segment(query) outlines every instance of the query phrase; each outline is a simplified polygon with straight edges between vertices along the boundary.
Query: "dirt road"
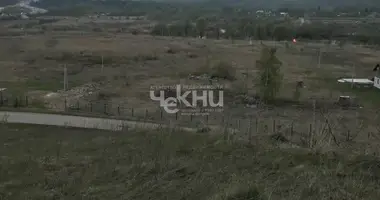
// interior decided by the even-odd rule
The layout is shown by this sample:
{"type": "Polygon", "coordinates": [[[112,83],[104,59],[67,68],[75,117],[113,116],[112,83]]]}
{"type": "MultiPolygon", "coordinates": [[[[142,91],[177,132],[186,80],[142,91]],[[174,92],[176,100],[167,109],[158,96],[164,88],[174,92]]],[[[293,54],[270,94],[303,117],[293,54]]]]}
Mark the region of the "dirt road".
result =
{"type": "MultiPolygon", "coordinates": [[[[136,128],[146,128],[153,129],[161,127],[168,127],[160,124],[140,122],[124,120],[108,119],[102,118],[86,117],[65,115],[53,114],[34,113],[26,112],[18,112],[0,111],[0,120],[7,123],[12,123],[35,124],[44,125],[63,126],[70,127],[87,128],[109,130],[123,130],[123,128],[131,129],[136,128]]],[[[181,127],[185,131],[195,132],[197,129],[181,127]]]]}

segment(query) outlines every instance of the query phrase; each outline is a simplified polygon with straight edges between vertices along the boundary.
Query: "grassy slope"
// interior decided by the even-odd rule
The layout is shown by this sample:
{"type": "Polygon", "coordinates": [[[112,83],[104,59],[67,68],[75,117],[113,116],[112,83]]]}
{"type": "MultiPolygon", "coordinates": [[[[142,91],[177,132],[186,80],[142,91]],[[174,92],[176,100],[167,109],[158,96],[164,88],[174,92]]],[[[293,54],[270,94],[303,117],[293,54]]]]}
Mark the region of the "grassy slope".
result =
{"type": "Polygon", "coordinates": [[[1,124],[0,129],[0,157],[0,196],[4,199],[51,199],[56,196],[66,199],[170,199],[209,200],[231,199],[304,199],[377,199],[380,192],[378,183],[380,171],[374,158],[366,156],[355,156],[349,157],[338,155],[314,155],[300,149],[281,149],[263,141],[254,147],[238,144],[227,144],[214,138],[198,135],[190,135],[183,133],[148,133],[144,132],[124,134],[90,130],[68,129],[41,126],[9,125],[1,124]]]}

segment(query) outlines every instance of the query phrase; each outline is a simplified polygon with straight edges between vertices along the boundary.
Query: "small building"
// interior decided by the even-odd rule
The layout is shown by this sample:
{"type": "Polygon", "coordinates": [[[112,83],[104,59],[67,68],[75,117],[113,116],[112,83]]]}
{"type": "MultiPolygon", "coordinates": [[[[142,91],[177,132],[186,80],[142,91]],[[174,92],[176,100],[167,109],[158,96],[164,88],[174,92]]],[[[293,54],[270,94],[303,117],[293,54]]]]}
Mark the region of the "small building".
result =
{"type": "Polygon", "coordinates": [[[357,86],[372,87],[374,85],[374,81],[370,81],[372,80],[361,78],[363,79],[355,78],[343,78],[338,80],[339,83],[347,83],[357,86]]]}
{"type": "Polygon", "coordinates": [[[379,76],[375,76],[374,79],[374,87],[376,87],[376,88],[380,89],[380,77],[379,76]]]}

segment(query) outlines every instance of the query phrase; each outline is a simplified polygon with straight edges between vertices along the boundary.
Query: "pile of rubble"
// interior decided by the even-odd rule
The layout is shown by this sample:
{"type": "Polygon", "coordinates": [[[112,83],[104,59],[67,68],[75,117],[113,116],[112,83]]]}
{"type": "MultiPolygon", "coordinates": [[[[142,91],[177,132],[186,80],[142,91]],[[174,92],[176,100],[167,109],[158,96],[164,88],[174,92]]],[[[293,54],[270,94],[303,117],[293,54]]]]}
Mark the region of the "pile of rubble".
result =
{"type": "Polygon", "coordinates": [[[99,90],[100,86],[99,84],[95,83],[88,83],[78,87],[75,87],[67,91],[62,90],[58,91],[61,97],[64,97],[72,99],[80,99],[91,95],[95,92],[99,90]]]}
{"type": "Polygon", "coordinates": [[[99,84],[93,83],[89,83],[78,87],[76,87],[66,91],[62,90],[57,91],[57,93],[50,93],[47,95],[45,95],[45,102],[49,107],[50,108],[54,110],[64,110],[65,106],[65,100],[67,105],[67,107],[71,107],[76,106],[77,102],[80,101],[84,101],[87,97],[92,96],[95,92],[99,90],[100,86],[99,84]]]}
{"type": "Polygon", "coordinates": [[[256,108],[259,103],[260,105],[260,101],[259,97],[255,96],[242,95],[238,95],[234,97],[234,104],[242,104],[246,106],[244,107],[251,108],[256,108]]]}
{"type": "Polygon", "coordinates": [[[190,74],[188,78],[191,80],[210,80],[211,78],[211,76],[207,74],[197,75],[199,76],[190,74]]]}

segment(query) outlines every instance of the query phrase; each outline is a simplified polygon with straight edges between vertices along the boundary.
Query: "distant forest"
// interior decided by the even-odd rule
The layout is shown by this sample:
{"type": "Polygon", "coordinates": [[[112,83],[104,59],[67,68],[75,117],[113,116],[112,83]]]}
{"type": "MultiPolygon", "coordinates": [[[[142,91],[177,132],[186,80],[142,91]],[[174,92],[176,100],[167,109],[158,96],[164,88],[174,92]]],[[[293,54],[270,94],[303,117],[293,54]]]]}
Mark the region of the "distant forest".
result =
{"type": "MultiPolygon", "coordinates": [[[[141,0],[137,1],[111,0],[100,0],[96,1],[92,0],[41,0],[35,4],[44,8],[76,6],[90,5],[97,6],[102,5],[108,7],[118,6],[128,4],[128,2],[137,2],[154,4],[158,3],[183,4],[189,4],[196,5],[200,7],[204,7],[215,8],[228,6],[228,7],[253,8],[264,8],[271,9],[286,8],[311,9],[316,8],[325,9],[348,8],[355,8],[359,9],[368,8],[380,8],[380,0],[296,0],[292,1],[284,0],[219,0],[141,0]]],[[[1,0],[1,2],[13,2],[16,0],[1,0]]]]}
{"type": "Polygon", "coordinates": [[[19,0],[0,0],[0,7],[4,7],[9,5],[13,5],[19,2],[19,0]]]}
{"type": "MultiPolygon", "coordinates": [[[[170,2],[172,0],[150,1],[132,1],[110,0],[103,1],[83,0],[41,0],[33,5],[50,10],[46,15],[79,16],[96,13],[105,13],[116,16],[146,16],[151,20],[159,23],[153,29],[151,34],[158,35],[191,37],[204,35],[215,38],[243,39],[249,37],[260,40],[288,40],[294,38],[299,38],[311,40],[338,40],[342,45],[347,41],[369,44],[380,44],[380,30],[379,21],[371,13],[380,11],[377,7],[366,7],[363,2],[371,3],[370,0],[360,0],[362,7],[344,7],[342,6],[331,9],[319,5],[328,5],[326,0],[308,0],[304,0],[301,2],[308,2],[296,6],[309,6],[308,9],[292,7],[284,5],[271,10],[277,12],[288,12],[291,17],[267,16],[257,17],[255,10],[260,9],[253,6],[261,4],[270,5],[266,2],[284,2],[284,0],[260,0],[254,1],[242,0],[238,1],[226,0],[197,0],[195,1],[185,0],[170,2]],[[322,22],[314,22],[308,25],[298,26],[294,24],[294,19],[305,15],[312,15],[315,17],[324,17],[329,19],[330,23],[326,24],[322,22]],[[351,23],[343,24],[335,23],[333,19],[338,18],[337,14],[342,12],[346,13],[345,17],[351,18],[351,23]],[[226,33],[220,36],[220,29],[225,29],[226,33]],[[362,21],[359,23],[355,22],[358,20],[362,21]],[[245,3],[251,6],[244,6],[245,3]]],[[[349,5],[359,1],[347,0],[344,5],[349,5]]],[[[337,1],[331,0],[329,5],[335,5],[342,0],[337,1]]],[[[375,3],[380,4],[380,1],[375,3]]]]}

